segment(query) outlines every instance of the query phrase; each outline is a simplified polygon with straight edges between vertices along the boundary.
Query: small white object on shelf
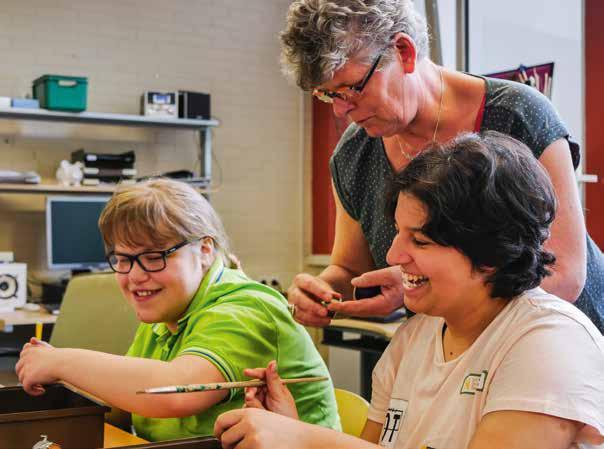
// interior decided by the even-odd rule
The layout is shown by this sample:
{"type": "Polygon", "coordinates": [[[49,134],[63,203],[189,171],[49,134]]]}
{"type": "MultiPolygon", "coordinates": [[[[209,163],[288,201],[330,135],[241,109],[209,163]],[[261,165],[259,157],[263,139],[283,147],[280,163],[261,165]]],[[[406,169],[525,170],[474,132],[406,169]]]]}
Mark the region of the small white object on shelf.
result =
{"type": "Polygon", "coordinates": [[[40,184],[40,178],[39,174],[33,171],[24,172],[20,172],[11,170],[0,170],[0,183],[6,183],[29,184],[40,184]]]}
{"type": "Polygon", "coordinates": [[[83,164],[80,162],[71,163],[66,160],[62,160],[56,172],[56,177],[59,183],[64,186],[76,186],[80,185],[83,178],[83,164]]]}
{"type": "Polygon", "coordinates": [[[22,309],[28,311],[32,311],[37,312],[35,311],[40,311],[41,307],[39,304],[28,302],[27,302],[23,305],[22,309]]]}

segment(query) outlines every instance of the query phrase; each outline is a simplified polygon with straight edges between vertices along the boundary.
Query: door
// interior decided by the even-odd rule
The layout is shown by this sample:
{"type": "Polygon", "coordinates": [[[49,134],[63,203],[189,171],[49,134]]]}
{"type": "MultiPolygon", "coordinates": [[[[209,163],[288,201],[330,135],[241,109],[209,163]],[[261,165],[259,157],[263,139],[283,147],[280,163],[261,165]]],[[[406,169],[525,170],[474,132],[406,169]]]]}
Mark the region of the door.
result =
{"type": "Polygon", "coordinates": [[[585,183],[585,200],[587,227],[590,234],[600,248],[604,248],[604,127],[602,122],[604,115],[604,79],[602,75],[604,71],[604,34],[601,29],[604,18],[604,2],[600,0],[585,0],[585,133],[585,172],[591,174],[593,182],[585,183]]]}

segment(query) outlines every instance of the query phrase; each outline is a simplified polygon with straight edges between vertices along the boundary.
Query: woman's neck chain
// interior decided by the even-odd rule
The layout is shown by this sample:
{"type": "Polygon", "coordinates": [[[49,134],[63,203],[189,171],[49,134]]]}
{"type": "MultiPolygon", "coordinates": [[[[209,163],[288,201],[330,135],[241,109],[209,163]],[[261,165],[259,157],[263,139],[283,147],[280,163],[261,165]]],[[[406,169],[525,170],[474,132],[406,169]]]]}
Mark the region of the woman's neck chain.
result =
{"type": "MultiPolygon", "coordinates": [[[[440,123],[443,105],[444,92],[445,88],[443,76],[443,72],[442,67],[439,68],[440,82],[440,98],[439,107],[437,115],[437,119],[433,134],[432,141],[433,143],[436,142],[436,139],[440,123]]],[[[402,155],[409,161],[413,160],[413,159],[423,151],[423,149],[413,155],[404,150],[403,146],[401,143],[401,139],[398,135],[394,135],[397,142],[402,155]]],[[[404,139],[403,140],[408,147],[412,147],[404,139]]]]}

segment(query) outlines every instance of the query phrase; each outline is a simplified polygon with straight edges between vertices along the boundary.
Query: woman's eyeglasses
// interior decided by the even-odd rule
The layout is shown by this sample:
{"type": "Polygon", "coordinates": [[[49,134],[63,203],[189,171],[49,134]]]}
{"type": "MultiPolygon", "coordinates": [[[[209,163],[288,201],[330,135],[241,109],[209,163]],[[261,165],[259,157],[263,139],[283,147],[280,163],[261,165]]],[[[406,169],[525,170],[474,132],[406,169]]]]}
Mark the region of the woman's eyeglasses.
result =
{"type": "Polygon", "coordinates": [[[202,239],[195,240],[186,240],[172,247],[162,251],[147,251],[132,255],[117,253],[113,251],[107,254],[106,258],[110,266],[113,271],[122,274],[128,274],[132,269],[135,261],[145,272],[158,272],[164,270],[167,264],[167,257],[179,249],[189,244],[202,239]]]}
{"type": "Polygon", "coordinates": [[[364,88],[376,70],[379,63],[384,52],[384,50],[378,54],[367,73],[361,82],[355,86],[345,87],[340,91],[331,91],[316,89],[311,94],[321,101],[328,103],[333,103],[335,98],[339,99],[346,102],[354,102],[359,99],[364,88]]]}

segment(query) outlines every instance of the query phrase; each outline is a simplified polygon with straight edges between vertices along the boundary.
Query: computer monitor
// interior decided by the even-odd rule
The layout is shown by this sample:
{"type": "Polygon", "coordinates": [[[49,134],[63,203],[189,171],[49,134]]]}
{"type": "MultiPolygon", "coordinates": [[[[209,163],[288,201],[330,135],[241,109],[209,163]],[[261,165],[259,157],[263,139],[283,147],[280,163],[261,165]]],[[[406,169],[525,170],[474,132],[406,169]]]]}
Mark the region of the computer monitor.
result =
{"type": "Polygon", "coordinates": [[[104,245],[98,227],[98,219],[109,197],[69,197],[49,196],[46,202],[46,228],[48,265],[50,269],[90,270],[96,268],[108,268],[108,263],[106,262],[104,245]]]}

